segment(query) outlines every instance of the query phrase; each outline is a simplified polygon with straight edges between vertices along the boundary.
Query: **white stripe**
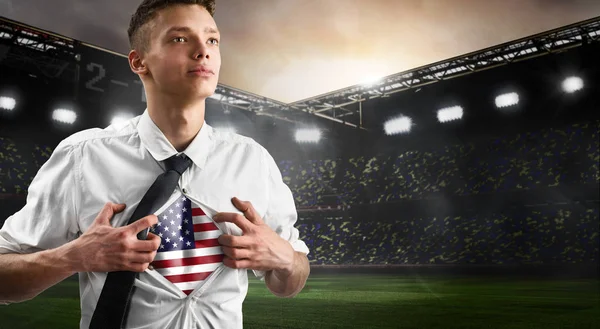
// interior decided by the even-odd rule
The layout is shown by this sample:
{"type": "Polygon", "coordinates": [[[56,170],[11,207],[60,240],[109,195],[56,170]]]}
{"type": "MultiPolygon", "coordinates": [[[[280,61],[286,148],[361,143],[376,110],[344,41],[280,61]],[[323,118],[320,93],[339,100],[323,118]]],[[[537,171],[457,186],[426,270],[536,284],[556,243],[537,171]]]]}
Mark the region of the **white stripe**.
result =
{"type": "Polygon", "coordinates": [[[208,216],[204,215],[202,216],[193,216],[193,224],[211,223],[213,222],[208,216]]]}
{"type": "Polygon", "coordinates": [[[198,232],[194,232],[194,235],[195,241],[203,240],[208,239],[215,239],[219,237],[222,234],[220,230],[211,230],[213,231],[198,232]]]}
{"type": "Polygon", "coordinates": [[[202,280],[200,281],[194,281],[188,282],[174,283],[174,285],[178,287],[181,290],[192,290],[196,288],[200,284],[206,280],[202,280]]]}
{"type": "Polygon", "coordinates": [[[212,272],[222,264],[220,261],[216,263],[212,263],[199,265],[185,266],[181,266],[168,268],[156,269],[156,271],[164,276],[173,275],[189,274],[193,273],[212,272]]]}
{"type": "Polygon", "coordinates": [[[163,260],[178,259],[192,257],[214,255],[223,254],[222,250],[220,246],[216,246],[218,247],[199,248],[187,250],[178,251],[160,252],[156,254],[155,261],[163,260]]]}

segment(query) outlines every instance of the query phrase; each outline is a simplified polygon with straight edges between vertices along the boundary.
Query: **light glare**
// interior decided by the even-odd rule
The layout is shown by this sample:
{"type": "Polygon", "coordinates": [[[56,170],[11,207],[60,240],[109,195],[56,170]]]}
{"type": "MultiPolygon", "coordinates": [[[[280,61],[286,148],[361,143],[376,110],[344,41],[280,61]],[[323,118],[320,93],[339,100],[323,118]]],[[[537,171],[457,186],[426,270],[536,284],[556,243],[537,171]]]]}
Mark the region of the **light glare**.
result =
{"type": "Polygon", "coordinates": [[[52,116],[53,120],[63,123],[69,124],[73,124],[75,121],[77,117],[76,113],[73,111],[65,109],[55,109],[52,116]]]}
{"type": "Polygon", "coordinates": [[[0,109],[12,111],[15,107],[16,105],[16,101],[14,98],[6,97],[0,97],[0,109]]]}
{"type": "Polygon", "coordinates": [[[459,106],[455,106],[451,107],[445,108],[438,110],[437,114],[438,120],[442,123],[461,119],[463,116],[463,108],[459,106]]]}
{"type": "Polygon", "coordinates": [[[519,96],[517,93],[513,92],[511,93],[503,94],[499,96],[496,97],[495,102],[495,103],[498,108],[502,108],[517,105],[519,102],[519,96]]]}
{"type": "Polygon", "coordinates": [[[295,134],[295,138],[297,142],[304,143],[302,142],[309,143],[316,143],[320,141],[321,137],[321,131],[317,129],[298,129],[295,134]]]}
{"type": "Polygon", "coordinates": [[[115,115],[111,121],[111,125],[113,125],[123,123],[133,118],[133,115],[132,115],[128,113],[123,113],[125,114],[121,114],[115,115]]]}
{"type": "Polygon", "coordinates": [[[384,128],[387,135],[392,135],[402,133],[406,133],[410,131],[412,124],[412,120],[408,117],[403,117],[405,116],[394,119],[392,119],[388,121],[384,124],[384,128]]]}
{"type": "Polygon", "coordinates": [[[563,90],[568,93],[573,93],[582,89],[584,85],[583,81],[581,78],[577,77],[568,77],[563,81],[562,86],[563,90]]]}

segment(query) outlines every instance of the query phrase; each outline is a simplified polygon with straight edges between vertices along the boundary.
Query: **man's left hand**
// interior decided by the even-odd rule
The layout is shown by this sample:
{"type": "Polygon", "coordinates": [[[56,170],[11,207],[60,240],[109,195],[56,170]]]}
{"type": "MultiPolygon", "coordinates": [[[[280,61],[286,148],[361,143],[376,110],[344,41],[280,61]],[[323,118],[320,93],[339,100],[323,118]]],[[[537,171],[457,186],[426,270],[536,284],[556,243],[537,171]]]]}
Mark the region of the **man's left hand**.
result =
{"type": "Polygon", "coordinates": [[[225,265],[231,268],[242,268],[263,271],[277,270],[283,273],[291,273],[293,269],[295,251],[290,244],[274,232],[260,217],[249,201],[242,201],[234,197],[232,200],[233,205],[244,214],[243,215],[235,213],[218,213],[213,218],[216,223],[226,222],[230,222],[238,226],[242,231],[242,236],[237,236],[226,234],[221,235],[218,240],[222,247],[225,256],[223,261],[225,265]]]}

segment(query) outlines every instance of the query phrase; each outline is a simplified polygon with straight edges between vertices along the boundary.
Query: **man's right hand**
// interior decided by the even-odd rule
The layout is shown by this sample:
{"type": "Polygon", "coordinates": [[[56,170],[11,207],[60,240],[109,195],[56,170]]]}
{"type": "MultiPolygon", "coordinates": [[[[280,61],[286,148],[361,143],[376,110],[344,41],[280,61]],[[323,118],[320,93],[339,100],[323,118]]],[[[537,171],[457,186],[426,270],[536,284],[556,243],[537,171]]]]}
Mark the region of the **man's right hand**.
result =
{"type": "Polygon", "coordinates": [[[115,214],[122,212],[125,208],[125,204],[116,204],[107,202],[92,224],[85,233],[75,240],[65,245],[65,255],[75,272],[103,272],[122,271],[143,272],[154,259],[161,240],[156,234],[148,233],[148,240],[138,240],[137,236],[139,232],[156,224],[158,220],[155,215],[149,215],[140,219],[129,225],[115,228],[109,223],[115,214]]]}

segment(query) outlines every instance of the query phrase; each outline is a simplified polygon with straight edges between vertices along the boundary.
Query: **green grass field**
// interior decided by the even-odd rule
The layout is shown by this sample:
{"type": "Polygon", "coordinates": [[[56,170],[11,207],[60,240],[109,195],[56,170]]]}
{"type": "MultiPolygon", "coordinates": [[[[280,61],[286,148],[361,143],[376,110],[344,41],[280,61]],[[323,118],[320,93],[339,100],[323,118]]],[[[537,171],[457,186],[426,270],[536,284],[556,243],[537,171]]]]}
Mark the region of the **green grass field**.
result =
{"type": "MultiPolygon", "coordinates": [[[[324,328],[489,328],[571,328],[575,329],[600,328],[600,280],[540,280],[505,278],[444,277],[364,275],[325,275],[312,275],[302,293],[292,300],[273,297],[261,283],[251,277],[249,293],[244,306],[245,329],[271,328],[303,328],[315,329],[324,328]]],[[[68,280],[44,292],[32,301],[0,307],[0,328],[12,329],[35,328],[53,329],[78,328],[79,316],[78,283],[72,280],[68,280]]]]}

